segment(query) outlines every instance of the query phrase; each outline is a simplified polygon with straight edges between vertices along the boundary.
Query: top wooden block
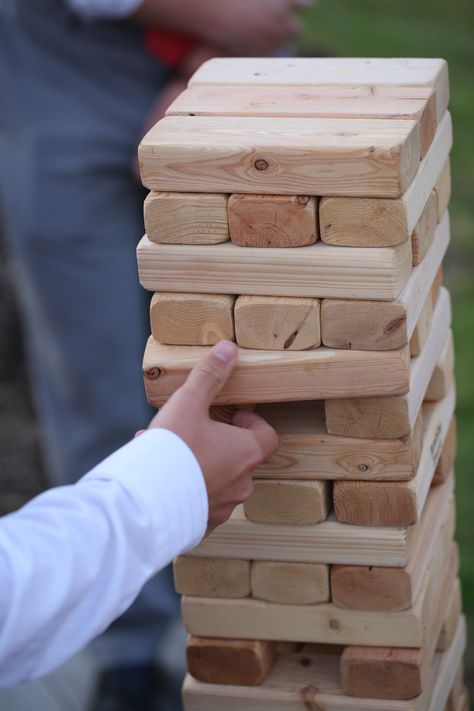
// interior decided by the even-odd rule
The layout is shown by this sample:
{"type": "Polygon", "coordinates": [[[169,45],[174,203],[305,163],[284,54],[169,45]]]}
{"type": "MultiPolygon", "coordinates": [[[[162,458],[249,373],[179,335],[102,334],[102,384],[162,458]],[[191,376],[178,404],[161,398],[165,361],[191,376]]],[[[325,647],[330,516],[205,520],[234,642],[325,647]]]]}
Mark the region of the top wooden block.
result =
{"type": "Polygon", "coordinates": [[[209,85],[310,86],[345,88],[347,97],[370,95],[373,86],[386,91],[390,97],[393,86],[414,87],[432,87],[436,93],[437,115],[440,120],[449,103],[449,83],[447,62],[442,59],[422,58],[229,58],[216,58],[204,63],[192,77],[188,86],[209,85]]]}
{"type": "Polygon", "coordinates": [[[141,175],[144,186],[155,191],[201,192],[238,192],[262,194],[359,196],[364,197],[399,197],[408,189],[418,169],[420,158],[420,138],[419,123],[411,120],[374,119],[284,118],[247,117],[168,116],[157,123],[142,140],[139,149],[141,175]]]}

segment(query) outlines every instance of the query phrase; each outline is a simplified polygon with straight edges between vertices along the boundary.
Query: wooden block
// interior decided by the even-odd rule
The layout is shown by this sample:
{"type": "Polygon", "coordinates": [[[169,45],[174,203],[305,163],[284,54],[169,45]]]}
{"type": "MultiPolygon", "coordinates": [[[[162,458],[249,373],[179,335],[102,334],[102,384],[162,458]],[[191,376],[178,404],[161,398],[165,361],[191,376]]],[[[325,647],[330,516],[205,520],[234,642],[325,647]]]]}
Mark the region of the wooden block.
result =
{"type": "Polygon", "coordinates": [[[229,234],[227,216],[227,195],[219,194],[194,193],[152,192],[145,198],[144,211],[145,229],[148,237],[152,242],[172,244],[214,244],[229,241],[229,234]]]}
{"type": "MultiPolygon", "coordinates": [[[[444,586],[440,588],[444,570],[440,567],[435,576],[428,570],[418,597],[413,607],[401,612],[372,612],[340,609],[330,602],[313,605],[295,605],[267,602],[248,598],[235,600],[183,597],[182,604],[183,621],[186,628],[192,635],[225,638],[249,638],[288,641],[314,642],[326,644],[358,645],[361,641],[368,646],[378,646],[418,648],[423,647],[431,637],[430,621],[433,615],[433,589],[442,589],[444,594],[449,595],[450,589],[445,593],[444,586]]],[[[435,647],[439,634],[439,629],[434,641],[435,647]]],[[[441,628],[443,616],[438,622],[441,628]]]]}
{"type": "Polygon", "coordinates": [[[465,691],[464,686],[464,665],[462,662],[456,675],[454,683],[450,692],[446,706],[444,711],[457,711],[459,701],[462,697],[465,691]]]}
{"type": "Polygon", "coordinates": [[[410,340],[410,354],[412,358],[420,355],[428,339],[430,333],[435,305],[433,303],[432,294],[430,293],[427,298],[413,333],[410,340]]]}
{"type": "Polygon", "coordinates": [[[436,304],[443,284],[444,273],[443,275],[443,266],[441,265],[436,275],[432,286],[431,293],[433,308],[436,304]]]}
{"type": "MultiPolygon", "coordinates": [[[[300,711],[304,708],[313,711],[381,711],[380,700],[365,699],[361,700],[344,695],[340,681],[338,655],[326,650],[328,646],[324,645],[312,651],[289,652],[278,655],[267,680],[259,687],[220,686],[200,683],[188,676],[185,681],[183,694],[185,711],[241,711],[245,708],[254,711],[300,711]]],[[[432,671],[430,688],[419,697],[409,701],[389,700],[383,701],[383,711],[439,711],[444,708],[461,662],[466,642],[465,620],[461,620],[453,644],[447,652],[435,656],[432,671]]]]}
{"type": "Polygon", "coordinates": [[[228,216],[230,237],[233,242],[242,247],[258,247],[267,248],[300,247],[310,245],[316,242],[318,238],[318,223],[317,198],[304,195],[294,196],[232,194],[228,202],[228,216]]]}
{"type": "Polygon", "coordinates": [[[239,296],[236,302],[234,311],[236,336],[237,342],[241,347],[270,350],[304,350],[318,348],[321,344],[320,313],[320,301],[316,299],[306,298],[252,296],[239,296]]]}
{"type": "Polygon", "coordinates": [[[433,485],[438,485],[443,483],[448,478],[450,473],[453,468],[456,455],[457,444],[456,425],[456,419],[453,417],[450,424],[440,455],[433,479],[433,485]]]}
{"type": "Polygon", "coordinates": [[[438,218],[437,196],[434,189],[430,195],[419,219],[412,234],[411,240],[412,242],[413,266],[417,266],[425,257],[434,239],[438,218]]]}
{"type": "Polygon", "coordinates": [[[453,376],[454,360],[454,347],[452,333],[451,330],[449,336],[437,361],[424,399],[431,401],[436,401],[446,396],[453,384],[454,380],[453,376]]]}
{"type": "Polygon", "coordinates": [[[329,601],[330,597],[329,578],[329,566],[312,563],[290,563],[274,561],[253,561],[251,568],[251,586],[253,598],[277,603],[290,604],[316,604],[329,601]]]}
{"type": "Polygon", "coordinates": [[[447,613],[444,618],[437,644],[437,651],[446,651],[452,644],[462,613],[462,603],[461,584],[458,577],[453,587],[448,605],[447,613]]]}
{"type": "Polygon", "coordinates": [[[403,98],[372,95],[350,97],[324,94],[324,87],[305,86],[292,89],[286,86],[258,87],[213,86],[191,86],[180,95],[167,110],[166,116],[186,115],[197,116],[241,116],[319,118],[371,118],[408,119],[418,121],[420,125],[421,155],[425,154],[433,139],[437,124],[435,92],[427,88],[417,90],[424,98],[403,98]]]}
{"type": "Polygon", "coordinates": [[[390,302],[378,302],[367,300],[324,299],[321,306],[321,321],[322,341],[327,347],[369,350],[389,350],[406,345],[413,334],[425,303],[433,289],[438,286],[438,272],[448,245],[450,237],[449,217],[446,215],[442,223],[438,226],[434,242],[426,257],[420,265],[414,268],[404,288],[395,300],[390,302]]]}
{"type": "Polygon", "coordinates": [[[325,87],[333,89],[352,89],[356,96],[365,95],[364,88],[370,88],[368,93],[383,96],[413,96],[406,89],[432,88],[436,94],[437,115],[440,119],[446,110],[449,99],[449,84],[447,61],[441,59],[359,58],[292,58],[215,58],[204,63],[191,78],[189,86],[193,87],[207,85],[225,85],[230,86],[241,85],[250,87],[277,86],[293,87],[302,86],[325,87]]]}
{"type": "Polygon", "coordinates": [[[418,649],[362,646],[346,647],[343,652],[341,660],[341,676],[343,689],[347,695],[360,698],[393,699],[409,699],[417,697],[428,688],[431,668],[437,641],[450,598],[457,571],[458,561],[455,552],[451,551],[447,560],[441,567],[442,574],[432,578],[432,608],[430,612],[424,644],[418,649]]]}
{"type": "Polygon", "coordinates": [[[281,248],[242,248],[230,242],[218,245],[175,245],[151,243],[145,235],[140,242],[137,249],[140,280],[143,287],[155,291],[244,294],[273,296],[346,298],[388,300],[396,298],[411,274],[411,248],[408,243],[392,248],[380,248],[369,250],[362,248],[331,247],[319,242],[303,249],[281,248]]]}
{"type": "Polygon", "coordinates": [[[420,155],[420,140],[419,123],[411,120],[381,119],[349,119],[182,116],[167,116],[157,123],[142,139],[138,150],[142,183],[151,190],[158,191],[303,195],[343,195],[398,198],[408,189],[419,167],[420,155]]]}
{"type": "Polygon", "coordinates": [[[155,293],[151,300],[150,311],[150,319],[153,338],[160,343],[171,345],[213,345],[222,339],[235,340],[233,312],[235,298],[229,295],[155,293]]]}
{"type": "MultiPolygon", "coordinates": [[[[231,376],[215,399],[215,404],[240,404],[283,401],[298,399],[320,399],[339,396],[342,392],[355,397],[388,394],[407,393],[409,384],[409,365],[408,349],[381,352],[357,351],[333,351],[323,348],[309,351],[267,352],[246,349],[240,349],[237,364],[231,376]]],[[[163,404],[185,381],[190,371],[209,349],[205,347],[191,346],[176,347],[163,345],[150,338],[147,344],[143,364],[146,391],[149,402],[155,406],[163,404]]]]}
{"type": "Polygon", "coordinates": [[[421,520],[415,547],[407,565],[403,567],[396,567],[335,565],[331,566],[331,594],[333,603],[339,607],[350,609],[381,611],[387,612],[406,609],[412,606],[419,592],[422,580],[438,546],[450,544],[454,533],[454,504],[451,498],[453,479],[443,485],[443,490],[433,489],[430,493],[421,520]]]}
{"type": "Polygon", "coordinates": [[[175,590],[180,594],[207,597],[241,598],[250,595],[250,561],[220,558],[200,558],[184,555],[176,558],[173,565],[175,590]]]}
{"type": "Polygon", "coordinates": [[[417,470],[421,455],[423,430],[421,412],[413,431],[404,438],[392,440],[363,439],[331,435],[327,433],[324,415],[324,404],[320,401],[277,403],[258,406],[257,412],[275,428],[279,438],[278,451],[255,470],[254,479],[346,479],[399,481],[412,479],[417,470]]]}
{"type": "Polygon", "coordinates": [[[268,675],[274,659],[276,648],[272,642],[247,640],[229,640],[195,637],[191,636],[188,640],[186,651],[187,661],[189,672],[194,678],[202,682],[216,684],[255,686],[260,685],[268,675]]]}
{"type": "Polygon", "coordinates": [[[325,401],[326,424],[329,433],[344,436],[370,438],[401,438],[413,429],[432,375],[436,363],[449,335],[451,316],[449,293],[443,288],[436,306],[428,339],[420,356],[411,360],[410,387],[408,395],[394,398],[385,397],[377,398],[333,399],[325,401]]]}
{"type": "Polygon", "coordinates": [[[290,525],[309,525],[319,523],[327,518],[330,504],[330,490],[329,483],[325,481],[311,480],[300,481],[296,480],[269,480],[255,480],[253,492],[244,505],[244,511],[247,518],[252,521],[259,523],[290,525]]]}
{"type": "Polygon", "coordinates": [[[450,159],[447,158],[439,175],[434,187],[437,197],[438,219],[439,223],[442,219],[448,207],[451,195],[451,176],[450,159]]]}
{"type": "Polygon", "coordinates": [[[342,523],[369,526],[409,526],[418,521],[421,515],[454,411],[455,398],[454,391],[437,405],[427,404],[422,415],[425,426],[422,455],[416,476],[409,482],[370,482],[345,480],[334,481],[333,497],[336,519],[342,523]]]}
{"type": "Polygon", "coordinates": [[[320,203],[320,228],[321,238],[324,242],[337,246],[370,247],[378,247],[396,245],[409,240],[418,223],[437,181],[443,174],[443,167],[447,161],[452,144],[452,126],[450,117],[447,113],[438,127],[435,137],[427,153],[421,162],[419,169],[411,185],[402,197],[394,200],[348,197],[324,197],[320,203]]]}

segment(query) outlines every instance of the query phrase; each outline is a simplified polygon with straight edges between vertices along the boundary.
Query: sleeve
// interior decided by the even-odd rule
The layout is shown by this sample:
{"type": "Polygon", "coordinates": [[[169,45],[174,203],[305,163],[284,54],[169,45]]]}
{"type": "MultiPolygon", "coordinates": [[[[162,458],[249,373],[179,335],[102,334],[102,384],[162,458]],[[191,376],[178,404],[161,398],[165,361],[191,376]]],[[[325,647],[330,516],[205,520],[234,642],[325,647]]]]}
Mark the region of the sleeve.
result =
{"type": "Polygon", "coordinates": [[[141,4],[142,0],[65,0],[66,4],[77,14],[87,19],[93,20],[98,19],[123,19],[133,14],[141,4]]]}
{"type": "Polygon", "coordinates": [[[133,602],[145,582],[180,553],[196,545],[205,533],[208,516],[208,502],[204,478],[194,454],[180,438],[167,430],[155,429],[148,431],[113,454],[74,485],[52,489],[37,497],[17,512],[0,518],[0,686],[7,686],[44,675],[63,662],[101,632],[133,602]]]}

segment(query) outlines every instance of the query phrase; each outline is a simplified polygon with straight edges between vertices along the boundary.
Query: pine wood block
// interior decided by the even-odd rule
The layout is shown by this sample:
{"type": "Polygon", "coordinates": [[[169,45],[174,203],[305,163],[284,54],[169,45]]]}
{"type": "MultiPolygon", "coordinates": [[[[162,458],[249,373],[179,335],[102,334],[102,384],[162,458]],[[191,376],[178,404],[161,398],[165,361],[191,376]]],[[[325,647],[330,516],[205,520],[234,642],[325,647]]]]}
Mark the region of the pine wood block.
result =
{"type": "Polygon", "coordinates": [[[436,305],[429,336],[421,354],[411,360],[410,387],[408,395],[401,397],[327,399],[325,403],[326,423],[328,432],[335,435],[368,438],[401,438],[413,429],[432,375],[436,363],[449,335],[451,316],[450,300],[448,292],[443,287],[436,305]]]}
{"type": "Polygon", "coordinates": [[[341,88],[352,91],[351,95],[364,96],[367,89],[368,95],[375,93],[380,96],[412,96],[410,88],[416,97],[420,87],[430,88],[435,91],[438,120],[442,117],[447,107],[449,99],[449,83],[447,62],[443,59],[369,58],[293,58],[220,58],[212,59],[204,63],[191,78],[189,86],[217,85],[254,87],[275,86],[290,87],[311,86],[340,92],[341,88]]]}
{"type": "Polygon", "coordinates": [[[327,481],[309,480],[269,480],[255,480],[253,492],[244,505],[244,511],[247,518],[252,521],[259,523],[290,525],[306,525],[317,524],[326,519],[329,511],[330,503],[330,486],[327,481]]]}
{"type": "Polygon", "coordinates": [[[235,340],[233,313],[235,298],[230,295],[193,294],[155,293],[150,303],[150,319],[153,338],[158,342],[169,345],[213,345],[222,339],[235,340]]]}
{"type": "Polygon", "coordinates": [[[236,301],[234,311],[236,338],[237,342],[241,347],[257,349],[274,350],[302,350],[315,349],[321,345],[320,313],[320,300],[307,298],[248,296],[239,296],[236,301]]]}
{"type": "Polygon", "coordinates": [[[218,293],[276,296],[389,300],[395,300],[411,275],[411,248],[408,243],[392,248],[376,248],[369,250],[361,248],[332,247],[319,242],[301,249],[285,248],[242,248],[230,242],[218,245],[195,245],[153,244],[145,235],[140,242],[137,251],[140,280],[143,288],[154,291],[218,293]]]}
{"type": "Polygon", "coordinates": [[[416,357],[420,355],[428,339],[431,329],[433,315],[436,304],[433,304],[432,294],[430,293],[426,300],[410,341],[410,353],[411,357],[416,357]]]}
{"type": "Polygon", "coordinates": [[[436,401],[443,398],[449,391],[453,384],[454,380],[453,374],[454,362],[454,347],[452,333],[451,330],[449,336],[437,361],[424,399],[431,401],[436,401]]]}
{"type": "Polygon", "coordinates": [[[434,239],[437,223],[438,225],[438,217],[437,196],[434,189],[430,195],[412,234],[411,240],[412,242],[413,266],[417,266],[425,257],[434,239]]]}
{"type": "Polygon", "coordinates": [[[402,347],[408,343],[415,329],[425,303],[438,281],[438,272],[450,240],[450,231],[449,218],[446,214],[442,223],[438,226],[434,242],[422,263],[413,269],[405,286],[395,300],[390,302],[378,302],[371,300],[337,299],[323,299],[321,306],[321,323],[322,341],[327,347],[369,350],[390,350],[394,348],[402,347]]]}
{"type": "MultiPolygon", "coordinates": [[[[417,174],[407,191],[398,199],[365,198],[334,195],[322,198],[320,202],[320,232],[322,241],[335,246],[372,247],[392,246],[409,241],[421,217],[437,181],[442,180],[452,143],[452,126],[450,114],[446,114],[437,129],[434,140],[420,164],[417,174]]],[[[439,188],[437,195],[442,192],[439,188]]]]}
{"type": "Polygon", "coordinates": [[[333,495],[334,509],[337,520],[346,524],[370,526],[408,526],[417,522],[421,516],[453,415],[455,403],[454,390],[447,397],[436,405],[426,404],[423,413],[423,420],[425,427],[422,452],[418,470],[414,478],[407,482],[373,482],[345,480],[334,481],[333,495]]]}
{"type": "Polygon", "coordinates": [[[269,118],[265,117],[166,116],[145,135],[139,146],[139,159],[142,182],[149,190],[159,191],[296,195],[344,195],[398,198],[408,189],[419,167],[420,155],[420,135],[418,122],[410,120],[380,119],[269,118]]]}
{"type": "MultiPolygon", "coordinates": [[[[283,401],[298,399],[319,399],[336,397],[343,393],[356,397],[375,395],[404,393],[408,392],[410,363],[407,349],[381,352],[347,351],[336,351],[320,348],[315,350],[283,352],[240,349],[237,364],[231,376],[216,398],[215,404],[246,404],[283,401]]],[[[207,351],[208,347],[188,346],[177,347],[161,345],[151,337],[147,344],[143,364],[146,391],[149,402],[155,406],[163,404],[185,381],[190,371],[207,351]]]]}
{"type": "Polygon", "coordinates": [[[249,640],[229,640],[195,637],[191,636],[188,640],[186,650],[187,661],[189,672],[194,678],[202,682],[216,684],[231,684],[251,686],[260,685],[268,675],[275,657],[276,647],[272,642],[249,640]]]}
{"type": "Polygon", "coordinates": [[[450,542],[454,534],[454,503],[451,497],[453,486],[453,478],[443,485],[442,490],[432,489],[421,517],[421,523],[415,546],[407,565],[400,567],[337,565],[331,566],[331,593],[333,603],[340,608],[379,611],[393,611],[407,609],[413,605],[418,594],[425,574],[437,548],[450,542]]]}
{"type": "Polygon", "coordinates": [[[459,701],[463,696],[465,690],[464,687],[464,665],[465,664],[461,663],[451,690],[448,699],[445,709],[445,711],[457,711],[459,701]]]}
{"type": "Polygon", "coordinates": [[[456,554],[456,550],[452,548],[448,558],[441,567],[442,574],[432,581],[432,607],[427,625],[424,645],[418,649],[390,647],[349,646],[344,649],[341,660],[341,671],[342,687],[347,695],[360,698],[387,699],[395,699],[399,700],[415,698],[428,688],[432,663],[435,654],[437,641],[448,606],[452,590],[456,580],[458,560],[456,554]]]}
{"type": "Polygon", "coordinates": [[[421,412],[412,432],[403,438],[394,440],[364,439],[331,435],[327,433],[324,412],[324,404],[321,400],[308,402],[276,403],[258,406],[257,412],[275,428],[279,438],[279,446],[277,452],[254,471],[254,479],[321,479],[336,480],[340,479],[401,481],[412,479],[417,470],[421,455],[423,430],[421,412]]]}
{"type": "Polygon", "coordinates": [[[438,485],[443,483],[448,478],[450,473],[453,468],[456,455],[457,444],[456,423],[455,417],[453,415],[440,455],[433,479],[433,485],[438,485]]]}
{"type": "MultiPolygon", "coordinates": [[[[188,676],[185,681],[183,694],[185,711],[240,711],[244,708],[250,711],[302,711],[302,709],[332,711],[381,711],[380,700],[366,699],[362,700],[344,695],[340,682],[339,657],[325,646],[311,651],[290,652],[279,654],[266,681],[259,687],[220,686],[200,683],[188,676]]],[[[461,663],[466,643],[465,619],[459,624],[453,644],[447,652],[436,654],[432,668],[430,688],[414,700],[384,700],[383,711],[439,711],[444,708],[461,663]]]]}
{"type": "Polygon", "coordinates": [[[217,116],[241,116],[319,118],[371,118],[408,119],[419,121],[420,126],[421,156],[425,154],[434,137],[437,124],[435,92],[427,88],[417,90],[425,96],[416,98],[411,97],[403,98],[372,95],[348,97],[324,94],[324,87],[315,87],[311,86],[291,88],[284,86],[237,87],[233,86],[191,86],[180,95],[167,110],[166,115],[217,116]]]}
{"type": "Polygon", "coordinates": [[[462,612],[462,603],[461,584],[458,577],[453,587],[448,605],[447,613],[444,618],[437,644],[437,651],[446,651],[452,644],[455,634],[462,612]]]}
{"type": "MultiPolygon", "coordinates": [[[[182,597],[182,614],[184,624],[189,633],[198,636],[208,636],[220,638],[236,638],[310,642],[333,644],[377,646],[417,648],[424,647],[430,638],[434,601],[434,591],[440,589],[444,571],[442,566],[433,563],[426,574],[419,594],[413,607],[403,611],[383,612],[348,610],[336,607],[332,602],[308,605],[285,604],[262,601],[249,598],[230,600],[218,598],[182,597]]],[[[439,634],[439,629],[433,642],[435,647],[439,634]]],[[[451,587],[456,573],[452,573],[451,587]]],[[[443,614],[438,622],[441,628],[443,614]]],[[[454,567],[457,557],[450,568],[454,567]]],[[[450,594],[450,587],[445,595],[450,594]]]]}
{"type": "Polygon", "coordinates": [[[442,264],[436,274],[431,290],[432,304],[434,308],[436,304],[443,284],[444,273],[443,275],[443,267],[442,264]]]}
{"type": "Polygon", "coordinates": [[[250,561],[225,558],[200,558],[184,555],[176,558],[173,565],[174,579],[175,588],[178,593],[194,596],[236,598],[245,597],[250,594],[250,561]]]}
{"type": "Polygon", "coordinates": [[[253,561],[251,567],[251,589],[253,598],[271,602],[287,604],[316,604],[330,601],[329,574],[329,566],[312,563],[301,563],[295,562],[291,563],[275,561],[253,561]]]}
{"type": "Polygon", "coordinates": [[[229,197],[228,206],[228,216],[230,237],[233,242],[242,247],[280,248],[287,247],[300,247],[314,244],[318,238],[318,202],[317,198],[304,195],[295,196],[234,194],[229,197]]]}
{"type": "Polygon", "coordinates": [[[227,216],[227,195],[220,194],[198,193],[152,192],[145,198],[144,209],[145,230],[149,239],[153,242],[171,244],[191,244],[196,245],[221,243],[229,240],[229,234],[227,216]]]}
{"type": "Polygon", "coordinates": [[[448,207],[451,195],[451,170],[449,157],[447,158],[439,175],[434,187],[437,196],[438,218],[439,223],[443,217],[448,207]]]}

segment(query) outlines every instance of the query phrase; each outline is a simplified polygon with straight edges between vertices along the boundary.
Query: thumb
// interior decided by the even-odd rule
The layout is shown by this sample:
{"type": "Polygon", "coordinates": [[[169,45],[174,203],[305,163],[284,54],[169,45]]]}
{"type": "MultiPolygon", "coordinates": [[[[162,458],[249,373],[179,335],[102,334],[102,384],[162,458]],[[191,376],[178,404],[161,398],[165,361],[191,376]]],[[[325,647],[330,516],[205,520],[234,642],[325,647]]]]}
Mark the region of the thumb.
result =
{"type": "Polygon", "coordinates": [[[278,448],[279,442],[277,434],[273,427],[253,411],[241,409],[236,412],[233,418],[233,425],[249,430],[252,432],[262,453],[262,460],[269,458],[278,448]]]}
{"type": "Polygon", "coordinates": [[[228,341],[220,341],[200,360],[190,373],[186,382],[186,388],[193,390],[194,397],[205,409],[209,408],[216,396],[221,390],[227,381],[235,365],[238,354],[238,349],[235,343],[228,341]]]}

